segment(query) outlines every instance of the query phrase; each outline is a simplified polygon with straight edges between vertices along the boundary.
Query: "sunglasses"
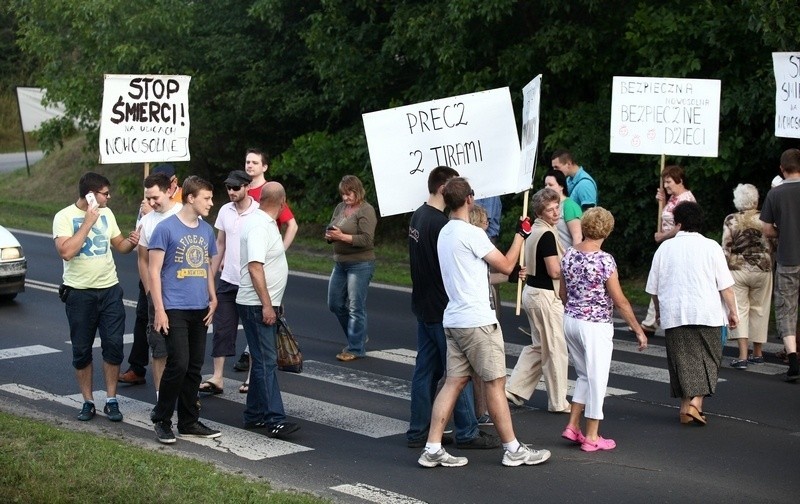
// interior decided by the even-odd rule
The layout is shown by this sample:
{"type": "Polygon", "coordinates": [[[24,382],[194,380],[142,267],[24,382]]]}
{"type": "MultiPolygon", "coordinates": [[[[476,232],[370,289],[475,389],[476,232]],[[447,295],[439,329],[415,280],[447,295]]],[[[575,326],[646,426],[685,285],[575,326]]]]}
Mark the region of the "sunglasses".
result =
{"type": "Polygon", "coordinates": [[[226,189],[229,191],[237,191],[241,190],[241,188],[245,187],[244,185],[238,186],[236,186],[226,185],[226,189]]]}

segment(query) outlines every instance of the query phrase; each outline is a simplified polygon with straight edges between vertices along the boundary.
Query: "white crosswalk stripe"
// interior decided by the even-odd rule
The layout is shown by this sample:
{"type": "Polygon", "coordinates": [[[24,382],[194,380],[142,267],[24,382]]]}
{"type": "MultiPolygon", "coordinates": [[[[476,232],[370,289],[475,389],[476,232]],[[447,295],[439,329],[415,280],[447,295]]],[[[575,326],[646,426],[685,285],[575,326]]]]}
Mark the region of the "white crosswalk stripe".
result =
{"type": "Polygon", "coordinates": [[[60,350],[41,345],[33,345],[29,346],[19,347],[0,350],[0,360],[33,356],[61,352],[60,350]]]}
{"type": "MultiPolygon", "coordinates": [[[[312,450],[314,449],[283,440],[269,438],[261,434],[203,419],[203,423],[212,428],[222,431],[224,435],[214,439],[183,437],[176,433],[179,440],[199,444],[224,453],[233,454],[253,461],[312,450]]],[[[82,407],[83,399],[80,394],[61,396],[18,384],[0,384],[0,390],[16,394],[32,400],[48,400],[72,407],[77,411],[82,407]]],[[[117,395],[121,410],[124,416],[123,422],[151,431],[154,427],[149,415],[154,405],[119,395],[117,395]]],[[[102,406],[105,402],[105,392],[95,390],[94,396],[98,416],[103,416],[102,406]]]]}

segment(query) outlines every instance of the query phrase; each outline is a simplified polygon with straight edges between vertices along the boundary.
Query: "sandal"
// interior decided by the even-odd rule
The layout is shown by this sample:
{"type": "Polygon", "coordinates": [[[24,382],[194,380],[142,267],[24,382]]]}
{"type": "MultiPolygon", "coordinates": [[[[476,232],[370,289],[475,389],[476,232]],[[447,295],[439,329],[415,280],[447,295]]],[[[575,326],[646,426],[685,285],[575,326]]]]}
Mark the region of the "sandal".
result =
{"type": "Polygon", "coordinates": [[[243,382],[239,387],[238,392],[244,394],[248,393],[249,387],[249,383],[247,382],[243,382]]]}

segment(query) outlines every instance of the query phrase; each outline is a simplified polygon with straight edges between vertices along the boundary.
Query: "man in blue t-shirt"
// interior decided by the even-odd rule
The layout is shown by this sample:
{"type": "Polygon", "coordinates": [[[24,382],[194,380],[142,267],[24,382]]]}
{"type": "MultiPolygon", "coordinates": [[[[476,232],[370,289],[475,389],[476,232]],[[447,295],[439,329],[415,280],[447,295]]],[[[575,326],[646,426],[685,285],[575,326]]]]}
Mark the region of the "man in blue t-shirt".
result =
{"type": "Polygon", "coordinates": [[[568,196],[580,206],[583,211],[598,205],[598,193],[596,183],[592,177],[586,172],[582,166],[577,165],[571,153],[565,150],[556,150],[551,157],[551,164],[552,168],[560,171],[567,177],[567,184],[568,196]]]}
{"type": "Polygon", "coordinates": [[[184,180],[182,191],[183,206],[178,213],[162,221],[155,228],[148,243],[150,291],[155,313],[153,329],[162,333],[166,341],[167,361],[161,380],[158,399],[151,415],[158,441],[169,445],[176,441],[170,425],[177,400],[178,406],[178,430],[181,435],[208,438],[217,438],[221,433],[199,422],[199,410],[196,400],[201,380],[201,369],[204,361],[207,327],[211,322],[217,303],[210,258],[217,254],[214,232],[210,225],[199,217],[207,217],[212,206],[213,186],[195,175],[184,180]]]}

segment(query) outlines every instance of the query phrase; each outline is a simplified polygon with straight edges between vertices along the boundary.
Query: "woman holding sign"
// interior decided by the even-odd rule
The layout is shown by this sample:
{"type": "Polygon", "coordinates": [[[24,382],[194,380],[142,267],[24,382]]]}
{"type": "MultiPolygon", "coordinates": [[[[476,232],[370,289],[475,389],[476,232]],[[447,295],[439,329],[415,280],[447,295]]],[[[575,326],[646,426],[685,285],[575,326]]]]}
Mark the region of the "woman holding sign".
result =
{"type": "MultiPolygon", "coordinates": [[[[656,199],[662,203],[666,201],[662,211],[660,230],[655,233],[654,238],[657,244],[675,236],[678,230],[675,226],[673,211],[678,204],[685,201],[696,202],[695,198],[689,189],[684,169],[676,165],[666,166],[662,172],[662,187],[657,188],[656,199]],[[667,194],[669,198],[665,199],[667,194]]],[[[654,333],[658,327],[655,316],[654,303],[651,301],[648,308],[647,316],[641,323],[642,329],[646,332],[654,333]]]]}
{"type": "Polygon", "coordinates": [[[377,217],[374,209],[365,199],[365,191],[360,179],[353,175],[345,175],[340,182],[338,187],[342,200],[335,209],[330,222],[325,231],[325,240],[333,245],[333,256],[335,263],[329,282],[328,293],[328,304],[330,311],[335,314],[345,334],[348,345],[335,357],[341,361],[348,362],[366,356],[365,344],[368,338],[367,327],[366,301],[368,289],[374,270],[374,236],[377,223],[377,217]]]}

